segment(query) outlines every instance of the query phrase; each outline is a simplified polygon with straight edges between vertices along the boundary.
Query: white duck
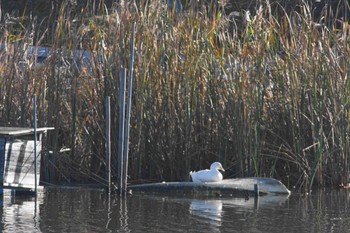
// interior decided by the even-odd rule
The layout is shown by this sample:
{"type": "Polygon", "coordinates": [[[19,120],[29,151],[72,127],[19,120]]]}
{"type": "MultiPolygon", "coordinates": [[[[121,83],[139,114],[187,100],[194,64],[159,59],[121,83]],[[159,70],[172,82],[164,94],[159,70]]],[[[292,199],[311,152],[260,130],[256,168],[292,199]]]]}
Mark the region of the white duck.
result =
{"type": "Polygon", "coordinates": [[[201,170],[196,172],[190,172],[190,176],[191,176],[193,182],[197,183],[212,182],[218,182],[222,180],[223,179],[223,175],[218,170],[225,171],[222,166],[220,162],[215,162],[211,164],[210,169],[201,170]]]}

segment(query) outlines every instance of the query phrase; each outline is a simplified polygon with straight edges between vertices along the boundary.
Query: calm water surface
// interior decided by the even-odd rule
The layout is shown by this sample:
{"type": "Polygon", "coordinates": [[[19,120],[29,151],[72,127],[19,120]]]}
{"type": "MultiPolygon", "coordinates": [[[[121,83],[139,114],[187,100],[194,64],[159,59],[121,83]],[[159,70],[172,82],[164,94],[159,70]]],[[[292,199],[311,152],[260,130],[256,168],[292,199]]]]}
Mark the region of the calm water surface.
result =
{"type": "Polygon", "coordinates": [[[1,226],[2,232],[119,232],[255,232],[283,233],[290,232],[313,232],[317,233],[322,232],[328,233],[333,232],[350,232],[350,212],[349,208],[350,190],[340,190],[318,191],[307,197],[303,197],[295,194],[288,197],[282,196],[270,196],[260,197],[259,202],[254,202],[254,198],[249,199],[225,198],[197,199],[175,196],[134,195],[126,198],[119,198],[115,196],[108,196],[104,191],[91,189],[75,188],[46,189],[44,194],[38,197],[36,201],[32,198],[16,196],[4,196],[0,212],[1,216],[1,226]]]}

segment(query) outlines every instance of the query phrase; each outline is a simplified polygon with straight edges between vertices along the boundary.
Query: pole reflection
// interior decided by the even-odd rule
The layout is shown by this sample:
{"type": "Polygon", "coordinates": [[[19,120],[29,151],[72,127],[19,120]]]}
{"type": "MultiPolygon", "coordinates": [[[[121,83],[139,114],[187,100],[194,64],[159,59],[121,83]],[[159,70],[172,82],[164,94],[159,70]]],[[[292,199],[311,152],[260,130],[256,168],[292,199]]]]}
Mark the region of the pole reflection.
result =
{"type": "Polygon", "coordinates": [[[127,202],[127,198],[122,196],[120,197],[119,198],[119,214],[120,216],[119,221],[120,231],[125,232],[131,232],[128,225],[128,213],[127,202]]]}

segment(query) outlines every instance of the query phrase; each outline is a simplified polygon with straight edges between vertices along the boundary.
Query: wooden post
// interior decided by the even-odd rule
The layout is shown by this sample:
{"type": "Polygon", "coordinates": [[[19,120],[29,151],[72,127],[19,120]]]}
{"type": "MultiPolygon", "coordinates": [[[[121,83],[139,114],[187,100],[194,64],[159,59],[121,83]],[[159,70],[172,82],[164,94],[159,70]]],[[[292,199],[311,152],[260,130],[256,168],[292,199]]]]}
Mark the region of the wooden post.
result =
{"type": "Polygon", "coordinates": [[[254,209],[257,210],[259,209],[259,186],[258,184],[254,184],[254,209]]]}
{"type": "Polygon", "coordinates": [[[118,150],[118,164],[117,181],[117,185],[118,191],[120,194],[123,188],[123,170],[124,150],[124,137],[125,117],[125,97],[126,81],[125,83],[126,75],[126,69],[122,67],[120,74],[120,100],[119,121],[119,129],[118,150]]]}
{"type": "Polygon", "coordinates": [[[133,72],[134,52],[134,40],[135,26],[135,22],[133,22],[132,27],[132,36],[130,41],[131,49],[130,66],[130,70],[128,86],[128,99],[126,117],[125,139],[124,150],[124,170],[123,168],[124,174],[124,176],[123,187],[125,193],[127,190],[127,183],[128,165],[128,161],[129,141],[130,116],[131,108],[132,91],[133,77],[133,72]]]}
{"type": "Polygon", "coordinates": [[[258,184],[254,184],[254,197],[257,198],[259,197],[259,188],[258,184]]]}
{"type": "Polygon", "coordinates": [[[35,195],[37,195],[37,162],[37,150],[36,146],[37,142],[37,128],[36,105],[36,97],[34,94],[33,99],[33,103],[34,113],[33,111],[34,117],[34,170],[35,188],[35,195]]]}
{"type": "Polygon", "coordinates": [[[111,151],[110,132],[110,96],[107,96],[106,99],[106,140],[105,144],[106,148],[106,175],[108,182],[108,191],[110,194],[111,190],[111,151]]]}

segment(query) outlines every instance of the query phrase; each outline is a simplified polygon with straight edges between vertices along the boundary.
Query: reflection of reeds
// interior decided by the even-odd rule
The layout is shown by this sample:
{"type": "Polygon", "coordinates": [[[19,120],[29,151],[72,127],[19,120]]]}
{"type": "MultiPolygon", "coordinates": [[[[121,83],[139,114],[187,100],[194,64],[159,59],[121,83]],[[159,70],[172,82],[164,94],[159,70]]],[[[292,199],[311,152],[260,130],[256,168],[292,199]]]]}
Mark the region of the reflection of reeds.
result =
{"type": "MultiPolygon", "coordinates": [[[[349,144],[348,134],[350,118],[348,71],[349,41],[347,24],[341,29],[326,28],[313,22],[307,6],[303,6],[299,13],[293,12],[275,18],[271,13],[268,5],[263,5],[255,16],[247,17],[238,30],[234,30],[235,24],[211,5],[211,13],[206,13],[204,6],[193,5],[184,12],[176,14],[159,1],[141,1],[136,5],[125,2],[108,12],[104,7],[89,5],[79,11],[67,1],[62,4],[54,25],[46,29],[33,20],[9,24],[4,18],[1,23],[1,42],[14,45],[7,51],[1,53],[0,75],[1,109],[1,120],[16,125],[31,125],[30,97],[35,93],[38,97],[39,126],[52,125],[57,129],[50,138],[53,149],[56,153],[63,146],[73,148],[69,156],[54,156],[60,171],[66,177],[81,180],[87,175],[96,181],[104,170],[104,100],[107,95],[111,96],[112,106],[119,106],[119,67],[128,67],[129,47],[132,21],[136,22],[135,80],[130,133],[130,164],[129,173],[131,180],[142,179],[186,180],[190,170],[206,167],[214,160],[220,160],[229,171],[226,175],[247,176],[272,176],[299,187],[310,187],[314,184],[338,184],[340,179],[347,183],[349,144]],[[41,67],[35,66],[35,59],[26,59],[26,64],[20,67],[19,62],[23,57],[19,49],[29,43],[35,45],[50,44],[54,51],[41,67]],[[91,66],[78,69],[72,58],[75,51],[85,49],[92,53],[91,66]]],[[[117,138],[118,112],[116,108],[113,114],[112,138],[117,138]]],[[[112,153],[116,154],[118,143],[113,143],[112,153]]]]}

